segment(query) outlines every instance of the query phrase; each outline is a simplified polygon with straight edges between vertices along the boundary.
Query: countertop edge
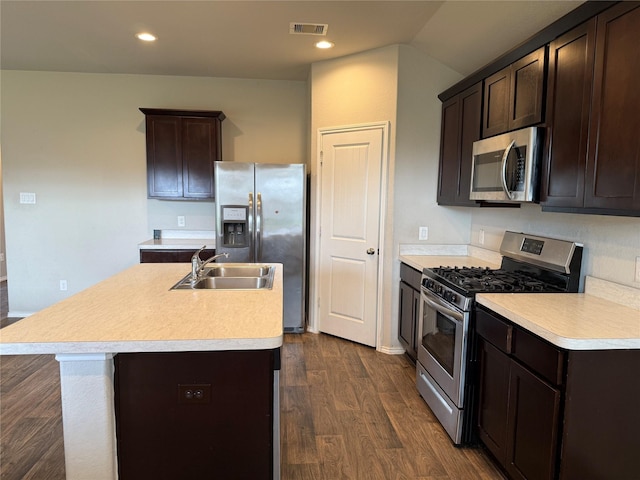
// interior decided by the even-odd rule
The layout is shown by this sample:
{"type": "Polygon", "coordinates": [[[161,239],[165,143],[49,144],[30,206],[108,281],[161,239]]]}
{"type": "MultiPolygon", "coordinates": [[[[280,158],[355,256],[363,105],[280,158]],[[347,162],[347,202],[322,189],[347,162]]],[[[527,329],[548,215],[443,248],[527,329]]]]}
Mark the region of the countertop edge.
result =
{"type": "Polygon", "coordinates": [[[155,340],[100,342],[63,342],[41,343],[8,343],[0,344],[0,355],[68,354],[122,353],[161,352],[210,351],[247,350],[262,350],[275,349],[283,346],[283,333],[278,336],[267,338],[228,339],[192,340],[155,340]]]}

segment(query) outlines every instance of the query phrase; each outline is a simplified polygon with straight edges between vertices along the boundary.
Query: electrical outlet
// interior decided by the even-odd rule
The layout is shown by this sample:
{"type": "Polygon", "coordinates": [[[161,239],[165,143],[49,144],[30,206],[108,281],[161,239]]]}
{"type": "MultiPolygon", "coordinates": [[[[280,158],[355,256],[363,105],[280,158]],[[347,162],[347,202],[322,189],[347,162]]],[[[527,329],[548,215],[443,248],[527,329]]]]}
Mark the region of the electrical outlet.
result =
{"type": "Polygon", "coordinates": [[[640,256],[637,256],[636,258],[635,273],[635,282],[640,282],[640,256]]]}
{"type": "Polygon", "coordinates": [[[5,260],[5,255],[4,253],[0,253],[0,262],[4,262],[5,260]]]}
{"type": "Polygon", "coordinates": [[[428,238],[428,227],[424,226],[420,227],[419,228],[419,240],[427,240],[428,238]]]}
{"type": "Polygon", "coordinates": [[[210,403],[211,399],[211,384],[178,384],[178,403],[183,404],[197,404],[210,403]]]}
{"type": "Polygon", "coordinates": [[[178,216],[177,219],[178,227],[184,227],[186,222],[185,221],[185,216],[178,216]]]}
{"type": "Polygon", "coordinates": [[[67,291],[67,281],[65,280],[60,280],[60,291],[67,291]]]}
{"type": "Polygon", "coordinates": [[[482,229],[480,229],[479,232],[479,243],[480,245],[484,245],[485,239],[485,231],[482,229]]]}
{"type": "Polygon", "coordinates": [[[20,204],[36,204],[36,195],[35,193],[27,192],[20,192],[20,204]]]}

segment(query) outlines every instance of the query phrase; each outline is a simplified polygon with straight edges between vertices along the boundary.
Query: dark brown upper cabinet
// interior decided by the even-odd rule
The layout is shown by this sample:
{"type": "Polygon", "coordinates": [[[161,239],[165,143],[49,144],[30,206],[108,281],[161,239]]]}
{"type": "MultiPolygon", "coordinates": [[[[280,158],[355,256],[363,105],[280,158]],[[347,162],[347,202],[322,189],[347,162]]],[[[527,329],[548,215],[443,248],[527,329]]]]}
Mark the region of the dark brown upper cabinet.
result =
{"type": "Polygon", "coordinates": [[[226,118],[222,111],[198,111],[139,108],[145,114],[146,130],[148,197],[161,199],[184,200],[214,199],[214,161],[222,160],[221,145],[221,122],[226,118]]]}
{"type": "Polygon", "coordinates": [[[632,211],[640,216],[640,89],[637,84],[640,77],[640,2],[622,2],[599,15],[597,22],[594,84],[592,101],[589,144],[585,182],[585,207],[632,211]]]}
{"type": "Polygon", "coordinates": [[[547,102],[547,130],[545,156],[541,186],[541,205],[546,206],[582,207],[584,202],[584,186],[589,128],[589,119],[595,48],[596,19],[594,18],[557,39],[550,44],[547,102]]]}
{"type": "Polygon", "coordinates": [[[484,82],[484,104],[482,120],[482,137],[485,138],[543,122],[543,106],[546,47],[542,47],[486,78],[484,82]]]}
{"type": "Polygon", "coordinates": [[[480,139],[480,130],[482,111],[482,83],[480,82],[443,103],[442,110],[441,144],[439,166],[438,205],[478,206],[476,202],[469,199],[471,175],[472,150],[473,142],[480,139]]]}
{"type": "Polygon", "coordinates": [[[640,108],[640,91],[636,84],[640,74],[640,2],[621,2],[555,40],[550,46],[547,109],[548,134],[542,182],[541,201],[544,210],[640,216],[640,108]]]}

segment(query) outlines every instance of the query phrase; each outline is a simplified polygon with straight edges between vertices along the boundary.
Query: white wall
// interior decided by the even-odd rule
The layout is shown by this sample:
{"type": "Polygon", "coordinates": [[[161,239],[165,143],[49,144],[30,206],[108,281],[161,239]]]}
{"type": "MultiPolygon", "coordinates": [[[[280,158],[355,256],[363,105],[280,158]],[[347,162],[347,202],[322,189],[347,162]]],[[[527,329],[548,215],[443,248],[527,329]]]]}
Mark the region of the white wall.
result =
{"type": "MultiPolygon", "coordinates": [[[[470,213],[463,211],[451,211],[438,208],[435,203],[438,163],[440,127],[440,105],[437,94],[459,79],[460,75],[408,46],[396,45],[313,65],[311,78],[312,104],[311,113],[313,182],[317,185],[316,171],[317,130],[322,128],[390,120],[391,127],[384,243],[382,247],[384,262],[382,313],[382,338],[378,341],[383,351],[401,348],[397,338],[397,304],[399,275],[398,250],[400,243],[417,243],[417,226],[429,225],[432,235],[427,243],[467,243],[469,238],[470,213]]],[[[316,236],[312,234],[312,243],[316,236]]],[[[312,298],[311,305],[316,305],[312,298]]]]}
{"type": "Polygon", "coordinates": [[[148,200],[146,196],[146,170],[144,116],[137,108],[146,107],[222,110],[228,118],[223,122],[223,156],[225,160],[295,163],[306,162],[308,139],[308,95],[306,82],[297,82],[210,78],[10,71],[2,73],[1,140],[10,311],[12,315],[36,311],[138,262],[138,243],[151,238],[153,229],[177,229],[176,215],[186,215],[186,229],[214,229],[213,202],[179,202],[148,200]],[[37,205],[20,205],[19,192],[34,192],[37,196],[37,205]],[[59,279],[67,279],[69,291],[59,291],[59,279]]]}

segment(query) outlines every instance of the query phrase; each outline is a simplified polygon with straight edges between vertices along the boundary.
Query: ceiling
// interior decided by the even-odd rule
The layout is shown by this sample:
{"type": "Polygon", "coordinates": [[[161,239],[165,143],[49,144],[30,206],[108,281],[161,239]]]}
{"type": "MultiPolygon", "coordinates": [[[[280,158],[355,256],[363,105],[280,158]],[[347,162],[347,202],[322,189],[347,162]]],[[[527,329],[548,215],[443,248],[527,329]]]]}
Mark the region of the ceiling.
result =
{"type": "Polygon", "coordinates": [[[583,1],[457,1],[394,0],[390,1],[236,0],[166,1],[0,0],[1,69],[101,73],[175,75],[288,80],[306,80],[311,63],[395,44],[410,44],[465,76],[477,70],[579,5],[583,1]],[[326,38],[336,44],[332,50],[318,50],[312,46],[321,36],[289,34],[290,22],[329,24],[326,38]],[[154,33],[159,39],[151,44],[141,42],[133,35],[144,30],[154,33]]]}

